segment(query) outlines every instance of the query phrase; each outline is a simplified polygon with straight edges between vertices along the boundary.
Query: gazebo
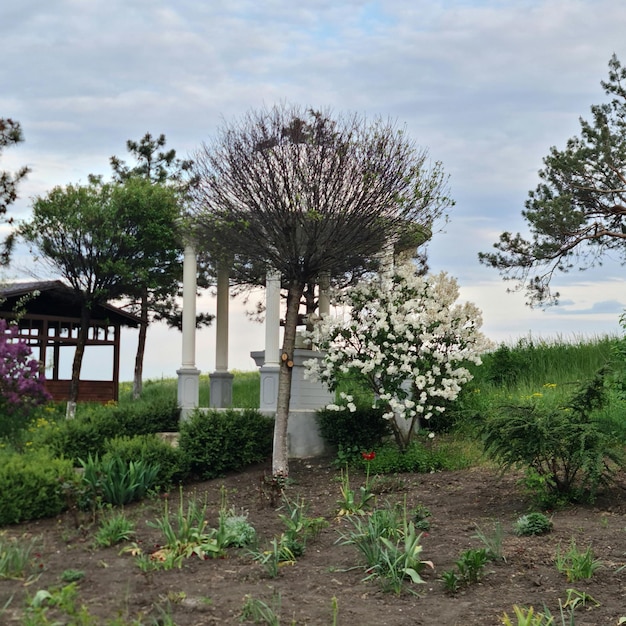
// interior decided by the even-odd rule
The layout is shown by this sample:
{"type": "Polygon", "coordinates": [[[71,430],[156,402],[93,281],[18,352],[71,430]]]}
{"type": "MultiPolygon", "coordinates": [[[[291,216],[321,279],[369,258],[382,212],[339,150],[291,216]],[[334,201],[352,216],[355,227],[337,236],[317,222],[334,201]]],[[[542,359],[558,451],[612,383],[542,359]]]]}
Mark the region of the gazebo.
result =
{"type": "MultiPolygon", "coordinates": [[[[17,321],[19,336],[32,348],[34,356],[45,366],[46,388],[56,402],[69,399],[70,379],[61,377],[61,362],[63,353],[76,346],[80,324],[80,298],[74,290],[59,280],[9,283],[0,286],[0,318],[17,321]]],[[[110,375],[103,375],[101,380],[80,380],[78,401],[106,402],[118,400],[119,386],[120,334],[122,326],[137,328],[140,322],[139,318],[106,303],[95,307],[92,313],[85,354],[94,347],[112,349],[112,358],[110,362],[110,375]]]]}
{"type": "MultiPolygon", "coordinates": [[[[288,427],[289,453],[291,457],[305,458],[323,454],[327,447],[320,434],[315,416],[316,410],[330,403],[334,397],[323,384],[305,378],[304,360],[323,357],[319,352],[302,347],[295,350],[293,361],[292,388],[288,427]]],[[[182,363],[178,371],[178,403],[181,409],[181,418],[185,419],[199,407],[199,380],[200,372],[195,365],[196,343],[196,297],[197,263],[195,246],[188,242],[185,248],[183,274],[182,363]]],[[[276,272],[269,272],[266,278],[265,349],[249,353],[260,371],[260,411],[269,415],[276,414],[280,350],[279,340],[281,276],[276,272]]],[[[210,408],[218,409],[230,407],[232,403],[232,385],[233,375],[228,370],[229,300],[229,273],[227,268],[218,269],[217,284],[216,346],[216,370],[210,374],[210,408]]],[[[321,315],[327,314],[330,307],[327,283],[320,289],[319,310],[321,315]]]]}

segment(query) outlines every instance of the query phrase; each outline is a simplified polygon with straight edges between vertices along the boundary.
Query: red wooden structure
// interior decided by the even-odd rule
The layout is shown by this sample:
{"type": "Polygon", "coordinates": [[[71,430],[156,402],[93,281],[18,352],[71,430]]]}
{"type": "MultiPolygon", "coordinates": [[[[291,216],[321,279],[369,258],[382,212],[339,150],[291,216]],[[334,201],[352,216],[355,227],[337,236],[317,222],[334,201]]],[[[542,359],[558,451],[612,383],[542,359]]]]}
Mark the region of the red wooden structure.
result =
{"type": "MultiPolygon", "coordinates": [[[[62,350],[76,346],[80,324],[80,298],[72,288],[58,281],[47,281],[11,283],[0,286],[0,318],[18,321],[19,335],[33,348],[33,354],[46,368],[46,387],[56,401],[68,400],[71,380],[60,378],[60,363],[62,350]]],[[[109,375],[102,374],[99,380],[80,380],[78,401],[105,402],[118,399],[119,383],[120,333],[122,326],[138,327],[140,319],[108,304],[96,306],[89,328],[85,354],[95,346],[109,346],[113,348],[113,356],[109,375]]]]}

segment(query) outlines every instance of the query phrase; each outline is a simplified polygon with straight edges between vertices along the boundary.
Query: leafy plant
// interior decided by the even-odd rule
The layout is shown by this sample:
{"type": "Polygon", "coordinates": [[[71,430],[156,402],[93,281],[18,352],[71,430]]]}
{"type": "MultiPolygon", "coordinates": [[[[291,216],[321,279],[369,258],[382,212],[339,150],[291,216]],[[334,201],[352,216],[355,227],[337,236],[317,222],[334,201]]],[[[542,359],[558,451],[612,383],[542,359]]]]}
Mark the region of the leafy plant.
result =
{"type": "Polygon", "coordinates": [[[126,462],[119,457],[110,457],[99,460],[98,455],[89,455],[87,460],[78,459],[83,468],[83,481],[91,491],[94,501],[101,499],[105,502],[120,506],[143,498],[156,483],[159,467],[140,460],[126,462]]]}
{"type": "Polygon", "coordinates": [[[270,578],[275,578],[279,575],[280,569],[283,565],[293,565],[296,561],[294,554],[292,553],[284,540],[284,535],[279,538],[274,537],[269,543],[269,547],[264,550],[256,549],[248,551],[253,559],[262,565],[270,578]]]}
{"type": "Polygon", "coordinates": [[[426,531],[430,530],[430,523],[429,519],[432,515],[429,509],[422,504],[418,504],[412,511],[413,521],[414,525],[418,530],[426,532],[426,531]]]}
{"type": "Polygon", "coordinates": [[[67,583],[76,582],[83,579],[85,576],[85,572],[82,570],[78,570],[70,568],[63,571],[61,575],[61,580],[67,583]]]}
{"type": "Polygon", "coordinates": [[[559,544],[555,558],[555,563],[558,571],[566,575],[568,582],[574,582],[591,578],[596,570],[602,567],[602,562],[596,558],[590,545],[584,552],[578,550],[575,540],[573,538],[567,551],[563,553],[559,544]]]}
{"type": "Polygon", "coordinates": [[[543,487],[548,491],[571,500],[593,498],[599,485],[612,479],[614,468],[623,466],[623,459],[616,438],[604,429],[599,421],[594,418],[594,412],[603,406],[606,399],[604,383],[605,372],[601,369],[591,381],[584,385],[564,403],[556,402],[551,404],[542,394],[525,400],[518,404],[502,406],[499,413],[486,420],[483,429],[485,451],[492,458],[499,462],[503,469],[514,467],[531,468],[535,474],[544,480],[543,487]]]}
{"type": "Polygon", "coordinates": [[[297,558],[303,554],[308,540],[316,537],[323,528],[328,526],[328,522],[322,517],[312,518],[307,515],[307,507],[303,499],[292,501],[283,495],[283,507],[286,513],[278,515],[286,529],[281,539],[282,544],[287,547],[293,556],[297,558]]]}
{"type": "Polygon", "coordinates": [[[38,536],[29,540],[6,537],[5,533],[0,533],[0,578],[23,578],[31,567],[33,550],[37,547],[41,540],[38,536]]]}
{"type": "Polygon", "coordinates": [[[552,616],[547,615],[544,613],[535,613],[535,610],[532,606],[527,608],[514,605],[513,608],[515,616],[515,622],[505,612],[502,618],[502,622],[504,626],[553,626],[554,620],[552,616]]]}
{"type": "Polygon", "coordinates": [[[348,467],[341,471],[341,487],[340,485],[341,498],[337,502],[339,507],[338,516],[358,514],[364,513],[366,509],[370,507],[372,503],[371,501],[375,498],[375,494],[370,491],[368,482],[361,486],[357,492],[351,488],[350,484],[348,467]]]}
{"type": "Polygon", "coordinates": [[[271,603],[269,604],[248,594],[244,599],[244,604],[241,611],[241,621],[252,621],[255,623],[262,623],[271,626],[280,626],[280,620],[281,596],[277,591],[272,597],[271,603]]]}
{"type": "Polygon", "coordinates": [[[413,522],[406,519],[406,511],[389,505],[382,509],[376,509],[368,516],[350,516],[346,518],[352,529],[340,532],[339,542],[343,545],[354,545],[365,560],[364,567],[367,575],[364,580],[378,579],[384,589],[399,593],[403,590],[404,580],[408,579],[417,584],[424,582],[420,575],[426,566],[434,567],[432,562],[421,559],[422,547],[420,543],[422,534],[418,533],[413,522]]]}
{"type": "Polygon", "coordinates": [[[461,553],[461,554],[455,563],[456,567],[456,571],[450,570],[443,573],[441,577],[446,591],[453,593],[459,590],[462,586],[477,583],[481,578],[483,574],[485,566],[489,559],[489,553],[485,547],[480,549],[469,549],[461,553]]]}
{"type": "Polygon", "coordinates": [[[502,525],[498,520],[493,525],[493,532],[489,534],[476,524],[476,532],[474,537],[478,539],[484,544],[487,554],[488,559],[493,560],[498,560],[506,561],[503,552],[503,539],[504,533],[502,525]]]}
{"type": "Polygon", "coordinates": [[[113,546],[123,541],[129,541],[134,534],[134,523],[126,517],[123,511],[115,513],[112,513],[102,520],[94,538],[94,542],[96,546],[101,548],[113,546]]]}
{"type": "Polygon", "coordinates": [[[537,512],[532,512],[521,516],[517,519],[514,525],[514,531],[517,536],[529,536],[546,534],[552,531],[553,525],[552,521],[548,517],[541,513],[537,512]]]}

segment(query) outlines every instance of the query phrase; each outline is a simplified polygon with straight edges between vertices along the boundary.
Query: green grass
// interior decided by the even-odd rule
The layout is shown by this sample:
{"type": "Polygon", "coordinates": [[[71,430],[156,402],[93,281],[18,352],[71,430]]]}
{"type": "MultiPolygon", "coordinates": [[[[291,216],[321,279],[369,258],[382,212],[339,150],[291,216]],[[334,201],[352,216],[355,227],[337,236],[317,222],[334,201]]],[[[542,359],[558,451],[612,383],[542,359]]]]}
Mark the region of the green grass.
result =
{"type": "MultiPolygon", "coordinates": [[[[242,371],[234,370],[233,391],[233,408],[258,408],[260,401],[260,374],[256,371],[242,371]]],[[[150,379],[143,382],[142,400],[149,402],[158,400],[162,398],[177,398],[178,382],[176,378],[162,378],[160,379],[150,379]]],[[[210,383],[208,374],[200,375],[199,388],[199,406],[208,407],[210,403],[210,383]]],[[[131,402],[132,382],[120,382],[119,400],[120,404],[131,402]]]]}

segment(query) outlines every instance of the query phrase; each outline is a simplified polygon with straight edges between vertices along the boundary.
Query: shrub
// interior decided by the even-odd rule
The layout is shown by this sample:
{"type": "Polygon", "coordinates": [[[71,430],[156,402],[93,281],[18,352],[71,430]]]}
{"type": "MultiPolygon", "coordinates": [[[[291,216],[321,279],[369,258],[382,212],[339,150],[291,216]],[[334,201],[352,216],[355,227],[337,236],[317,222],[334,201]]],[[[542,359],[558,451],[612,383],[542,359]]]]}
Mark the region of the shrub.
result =
{"type": "Polygon", "coordinates": [[[240,411],[231,409],[222,411],[214,410],[205,412],[199,411],[195,412],[188,421],[181,424],[179,447],[189,463],[191,473],[202,479],[214,478],[228,472],[265,459],[271,454],[274,421],[256,410],[248,409],[240,411]]]}
{"type": "Polygon", "coordinates": [[[322,437],[330,444],[344,450],[350,450],[354,449],[359,453],[364,450],[370,450],[379,446],[384,439],[392,434],[388,423],[383,417],[384,409],[368,407],[357,407],[356,412],[350,412],[347,408],[340,410],[321,409],[317,411],[317,419],[322,437]]]}
{"type": "Polygon", "coordinates": [[[0,525],[17,523],[22,521],[54,516],[62,512],[66,508],[61,489],[61,483],[75,472],[70,461],[52,458],[46,450],[37,450],[22,454],[4,453],[0,459],[0,525]]]}
{"type": "Polygon", "coordinates": [[[158,398],[152,403],[139,401],[135,404],[113,405],[81,405],[77,416],[73,419],[58,422],[58,428],[42,432],[37,441],[42,445],[49,446],[57,456],[64,456],[77,462],[79,458],[87,458],[89,454],[102,456],[106,451],[106,441],[119,436],[131,437],[165,431],[177,431],[179,410],[174,399],[158,398]]]}
{"type": "Polygon", "coordinates": [[[375,457],[370,461],[360,460],[364,465],[368,463],[370,474],[387,474],[413,472],[422,473],[445,469],[445,459],[437,450],[423,443],[420,439],[412,441],[404,452],[390,442],[376,449],[375,457]]]}
{"type": "Polygon", "coordinates": [[[552,530],[553,524],[549,518],[543,514],[538,512],[532,512],[528,514],[520,516],[516,521],[514,525],[515,534],[519,536],[529,536],[547,534],[552,530]]]}
{"type": "Polygon", "coordinates": [[[45,387],[45,379],[39,363],[36,359],[31,358],[32,350],[24,339],[19,339],[19,331],[17,326],[10,324],[4,319],[0,319],[0,414],[3,418],[0,422],[0,436],[5,437],[12,440],[28,423],[31,410],[38,405],[43,403],[51,398],[45,387]]]}
{"type": "Polygon", "coordinates": [[[156,484],[160,487],[166,489],[182,481],[187,477],[188,469],[185,456],[180,449],[174,447],[154,434],[146,434],[133,437],[123,436],[107,440],[104,447],[105,451],[104,460],[111,458],[118,458],[125,462],[140,460],[152,466],[158,465],[159,469],[156,479],[156,484]]]}
{"type": "Polygon", "coordinates": [[[486,420],[483,429],[485,452],[504,467],[527,467],[539,480],[534,482],[550,494],[569,500],[592,499],[601,483],[610,481],[614,467],[624,465],[616,438],[610,433],[606,432],[599,420],[594,419],[594,412],[602,406],[604,401],[604,373],[600,372],[565,403],[553,405],[542,403],[542,398],[532,398],[520,404],[503,407],[499,413],[486,420]]]}

